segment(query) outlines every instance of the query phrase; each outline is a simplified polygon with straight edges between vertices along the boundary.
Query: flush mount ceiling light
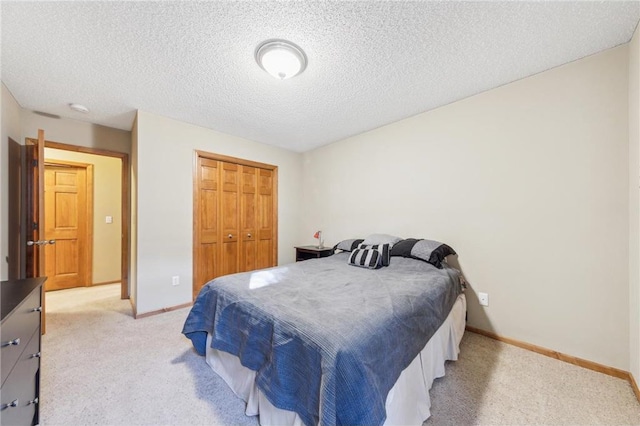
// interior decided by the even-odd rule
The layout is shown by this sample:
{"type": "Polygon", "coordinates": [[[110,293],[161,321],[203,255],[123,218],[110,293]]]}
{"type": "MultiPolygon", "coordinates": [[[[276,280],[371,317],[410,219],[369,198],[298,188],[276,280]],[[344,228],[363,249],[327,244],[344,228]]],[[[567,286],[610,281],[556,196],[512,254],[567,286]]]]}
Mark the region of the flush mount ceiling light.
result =
{"type": "Polygon", "coordinates": [[[77,112],[86,113],[90,112],[89,111],[89,109],[85,106],[80,104],[74,103],[72,103],[68,106],[73,110],[77,112]]]}
{"type": "Polygon", "coordinates": [[[255,58],[260,67],[276,78],[282,80],[287,79],[299,74],[306,68],[307,60],[305,53],[300,47],[288,41],[279,39],[268,40],[259,45],[255,52],[255,58]]]}

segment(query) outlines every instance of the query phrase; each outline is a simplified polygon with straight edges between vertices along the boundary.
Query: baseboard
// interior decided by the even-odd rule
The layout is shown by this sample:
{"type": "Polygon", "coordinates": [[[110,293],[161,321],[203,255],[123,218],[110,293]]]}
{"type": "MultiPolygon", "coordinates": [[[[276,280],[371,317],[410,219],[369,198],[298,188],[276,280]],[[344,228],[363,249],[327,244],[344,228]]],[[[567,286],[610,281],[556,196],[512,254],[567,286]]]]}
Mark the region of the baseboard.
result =
{"type": "Polygon", "coordinates": [[[137,315],[134,307],[134,317],[135,319],[139,319],[159,314],[169,312],[175,310],[181,309],[187,307],[192,306],[193,302],[189,302],[183,304],[170,307],[164,308],[157,310],[144,313],[137,315]]]}
{"type": "Polygon", "coordinates": [[[121,283],[121,280],[111,280],[113,281],[109,281],[96,283],[91,284],[91,286],[97,286],[110,284],[121,283]]]}
{"type": "Polygon", "coordinates": [[[640,401],[640,393],[633,377],[629,372],[587,360],[565,354],[542,347],[514,339],[498,335],[492,332],[487,331],[466,325],[466,330],[506,343],[528,350],[591,370],[629,381],[639,401],[640,401]]]}
{"type": "Polygon", "coordinates": [[[634,378],[633,374],[629,373],[629,381],[638,401],[640,402],[640,390],[637,383],[634,378]]]}

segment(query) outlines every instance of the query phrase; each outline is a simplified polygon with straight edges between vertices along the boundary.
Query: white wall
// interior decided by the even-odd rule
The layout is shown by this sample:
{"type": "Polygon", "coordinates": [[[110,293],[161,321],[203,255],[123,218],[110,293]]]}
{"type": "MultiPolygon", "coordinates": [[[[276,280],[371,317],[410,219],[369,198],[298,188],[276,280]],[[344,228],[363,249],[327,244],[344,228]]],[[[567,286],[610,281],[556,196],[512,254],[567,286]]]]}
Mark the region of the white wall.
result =
{"type": "Polygon", "coordinates": [[[5,281],[8,277],[8,264],[5,257],[9,255],[8,250],[8,192],[6,186],[8,183],[8,137],[23,145],[24,142],[21,134],[20,121],[21,108],[13,96],[3,83],[1,85],[1,119],[0,160],[0,206],[1,204],[0,216],[0,279],[5,281]]]}
{"type": "Polygon", "coordinates": [[[630,226],[629,232],[630,238],[629,286],[630,334],[630,371],[633,375],[637,383],[640,382],[640,29],[636,29],[634,36],[629,46],[629,173],[629,192],[630,208],[629,212],[630,218],[629,222],[630,226]]]}
{"type": "Polygon", "coordinates": [[[37,130],[42,128],[45,132],[45,140],[52,141],[79,146],[113,151],[125,153],[129,153],[131,148],[131,132],[113,128],[102,126],[83,121],[64,118],[59,119],[43,116],[28,110],[22,110],[21,118],[22,122],[22,132],[25,137],[37,138],[37,130]]]}
{"type": "Polygon", "coordinates": [[[193,193],[194,149],[246,159],[278,166],[278,260],[280,264],[293,261],[300,214],[300,200],[302,196],[301,154],[254,142],[138,110],[137,123],[137,268],[136,311],[140,314],[192,301],[192,269],[193,193]],[[170,278],[175,275],[180,276],[181,285],[172,287],[170,278]]]}
{"type": "Polygon", "coordinates": [[[93,124],[87,122],[62,118],[58,119],[43,116],[21,108],[4,84],[2,84],[2,142],[0,146],[0,189],[1,204],[0,219],[0,279],[6,279],[8,272],[6,259],[8,248],[8,225],[7,192],[4,187],[7,183],[7,155],[8,147],[7,138],[10,137],[19,143],[24,145],[24,137],[37,138],[38,129],[45,130],[45,140],[60,142],[73,145],[129,153],[131,148],[131,132],[111,128],[93,124]]]}
{"type": "Polygon", "coordinates": [[[130,214],[131,218],[130,229],[130,244],[129,248],[130,264],[128,282],[130,301],[135,309],[137,297],[137,231],[138,227],[137,190],[138,186],[137,181],[138,159],[138,138],[137,113],[133,125],[131,134],[130,183],[130,214]]]}
{"type": "Polygon", "coordinates": [[[459,254],[459,262],[472,287],[469,291],[469,325],[628,371],[629,366],[628,193],[628,49],[625,45],[318,149],[304,154],[304,180],[301,238],[310,243],[313,230],[322,229],[328,243],[381,231],[403,237],[427,238],[449,243],[459,254]],[[490,307],[480,307],[474,293],[480,291],[490,293],[490,307]]]}
{"type": "Polygon", "coordinates": [[[90,123],[83,121],[64,118],[59,119],[43,116],[32,111],[22,109],[20,114],[23,138],[36,138],[38,129],[43,129],[45,133],[45,140],[78,146],[112,151],[129,154],[131,150],[131,132],[90,123]]]}
{"type": "MultiPolygon", "coordinates": [[[[0,207],[0,211],[0,280],[6,280],[8,277],[8,263],[5,258],[8,254],[8,212],[8,203],[5,203],[4,195],[1,195],[7,192],[6,187],[8,180],[7,164],[8,147],[6,152],[0,147],[0,207]]],[[[4,110],[5,100],[5,91],[8,91],[1,79],[2,62],[0,53],[0,132],[0,143],[8,143],[4,128],[10,124],[5,122],[5,114],[4,110]]],[[[1,32],[0,30],[0,47],[1,45],[1,32]]],[[[1,7],[0,9],[0,23],[1,21],[1,7]]]]}
{"type": "Polygon", "coordinates": [[[122,231],[122,161],[118,158],[50,148],[45,148],[45,160],[60,160],[93,165],[93,251],[91,284],[99,284],[117,282],[121,281],[122,231]],[[105,223],[106,216],[112,216],[112,223],[105,223]]]}

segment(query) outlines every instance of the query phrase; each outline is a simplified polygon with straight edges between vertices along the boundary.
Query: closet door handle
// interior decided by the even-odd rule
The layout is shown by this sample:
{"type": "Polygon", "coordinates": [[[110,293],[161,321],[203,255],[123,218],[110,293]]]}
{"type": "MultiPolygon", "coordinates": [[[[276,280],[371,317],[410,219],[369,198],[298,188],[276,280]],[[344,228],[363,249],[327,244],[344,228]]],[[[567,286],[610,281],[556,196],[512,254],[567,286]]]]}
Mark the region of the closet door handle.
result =
{"type": "Polygon", "coordinates": [[[41,306],[39,307],[34,308],[30,311],[33,312],[42,312],[42,308],[41,306]]]}
{"type": "Polygon", "coordinates": [[[251,238],[252,236],[251,232],[250,234],[249,232],[247,235],[248,238],[251,238]]]}
{"type": "Polygon", "coordinates": [[[233,236],[232,234],[228,234],[228,238],[230,239],[234,237],[233,236]]]}

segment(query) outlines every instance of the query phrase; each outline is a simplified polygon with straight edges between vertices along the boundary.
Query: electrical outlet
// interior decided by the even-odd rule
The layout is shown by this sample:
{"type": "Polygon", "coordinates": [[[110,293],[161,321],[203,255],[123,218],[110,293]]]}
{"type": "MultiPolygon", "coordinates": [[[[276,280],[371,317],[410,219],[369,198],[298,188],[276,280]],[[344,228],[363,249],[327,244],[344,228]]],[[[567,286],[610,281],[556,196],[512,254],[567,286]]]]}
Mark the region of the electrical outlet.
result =
{"type": "Polygon", "coordinates": [[[172,285],[174,286],[178,286],[180,283],[180,277],[178,276],[173,276],[172,279],[172,285]]]}
{"type": "Polygon", "coordinates": [[[480,292],[478,293],[478,297],[480,305],[485,306],[489,306],[489,297],[488,293],[484,293],[480,292]]]}

